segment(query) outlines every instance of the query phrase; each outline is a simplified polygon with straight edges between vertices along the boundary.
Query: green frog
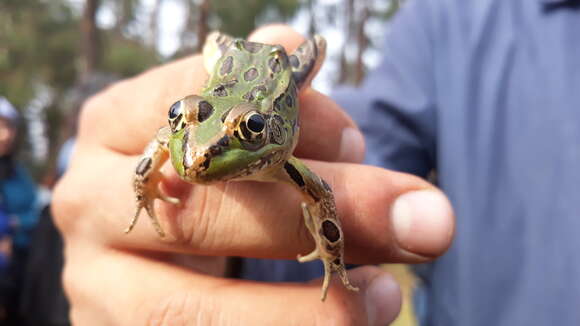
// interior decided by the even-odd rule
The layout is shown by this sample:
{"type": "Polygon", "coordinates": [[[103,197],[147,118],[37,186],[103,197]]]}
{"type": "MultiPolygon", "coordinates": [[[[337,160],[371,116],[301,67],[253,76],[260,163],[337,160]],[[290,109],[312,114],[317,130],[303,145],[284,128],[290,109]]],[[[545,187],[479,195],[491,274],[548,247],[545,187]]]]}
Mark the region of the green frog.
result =
{"type": "Polygon", "coordinates": [[[169,157],[178,174],[187,182],[205,184],[228,181],[251,180],[269,182],[283,182],[291,185],[302,193],[304,200],[301,205],[305,225],[314,239],[315,248],[311,253],[297,258],[301,263],[320,259],[324,265],[324,276],[321,300],[325,300],[332,272],[336,272],[348,290],[359,291],[348,280],[343,258],[344,244],[343,234],[337,214],[332,189],[324,180],[310,170],[303,162],[292,155],[299,136],[298,107],[298,92],[309,84],[318,71],[325,57],[326,43],[323,37],[317,35],[307,40],[288,56],[282,46],[257,43],[235,38],[214,31],[208,36],[203,49],[204,65],[210,76],[200,95],[189,95],[173,104],[168,111],[168,126],[161,128],[154,139],[146,148],[136,167],[133,184],[137,203],[136,213],[125,233],[131,232],[143,207],[160,237],[165,235],[157,219],[153,206],[154,199],[160,199],[177,205],[180,200],[165,195],[158,188],[162,176],[159,169],[169,157]]]}

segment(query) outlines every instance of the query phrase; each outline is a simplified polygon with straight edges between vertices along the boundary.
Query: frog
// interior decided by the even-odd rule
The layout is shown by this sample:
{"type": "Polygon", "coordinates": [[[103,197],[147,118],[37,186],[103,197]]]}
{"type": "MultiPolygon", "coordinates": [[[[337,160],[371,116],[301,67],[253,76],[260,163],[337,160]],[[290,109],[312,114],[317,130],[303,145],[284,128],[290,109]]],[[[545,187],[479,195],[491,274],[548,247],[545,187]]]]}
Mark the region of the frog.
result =
{"type": "Polygon", "coordinates": [[[304,162],[293,155],[299,136],[299,91],[309,86],[321,66],[326,56],[326,41],[321,35],[315,35],[307,39],[292,53],[287,53],[282,46],[257,43],[214,31],[207,37],[202,50],[203,64],[210,76],[199,95],[189,95],[179,99],[170,106],[168,113],[168,125],[159,129],[155,137],[146,147],[136,166],[133,178],[133,185],[137,209],[125,233],[129,233],[137,223],[140,213],[144,209],[159,237],[164,238],[165,234],[156,215],[153,204],[156,199],[179,205],[179,199],[168,196],[160,190],[159,184],[163,177],[159,169],[169,159],[181,179],[193,184],[210,184],[219,182],[242,181],[282,182],[290,185],[302,194],[301,210],[304,224],[315,243],[315,250],[305,255],[298,255],[297,260],[302,263],[320,259],[324,266],[321,301],[326,299],[332,273],[337,273],[347,290],[358,291],[349,281],[344,260],[344,235],[338,215],[332,188],[326,181],[312,171],[304,162]]]}

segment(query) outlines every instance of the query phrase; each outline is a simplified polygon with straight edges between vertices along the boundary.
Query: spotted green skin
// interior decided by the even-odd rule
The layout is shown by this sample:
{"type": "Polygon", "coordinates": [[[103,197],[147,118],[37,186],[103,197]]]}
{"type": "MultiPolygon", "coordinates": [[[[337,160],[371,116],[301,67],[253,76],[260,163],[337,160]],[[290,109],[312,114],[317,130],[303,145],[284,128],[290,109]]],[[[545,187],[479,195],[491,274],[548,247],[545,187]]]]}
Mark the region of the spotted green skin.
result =
{"type": "Polygon", "coordinates": [[[204,122],[187,124],[182,130],[170,134],[169,141],[170,156],[173,165],[181,177],[189,182],[200,183],[208,183],[233,179],[260,179],[263,174],[276,168],[290,156],[296,144],[298,136],[298,109],[297,89],[286,53],[282,47],[248,42],[238,39],[228,46],[221,57],[215,64],[206,85],[199,95],[213,107],[213,113],[204,122]],[[256,148],[247,148],[238,137],[229,137],[229,145],[220,147],[220,154],[212,154],[208,149],[229,132],[222,119],[232,108],[241,103],[248,103],[257,111],[262,113],[267,122],[264,134],[265,141],[256,148]],[[205,156],[210,163],[205,166],[186,164],[185,157],[194,153],[187,153],[187,148],[196,149],[198,157],[205,156]],[[273,139],[270,128],[274,121],[281,132],[283,141],[273,139]],[[251,164],[272,156],[276,152],[276,160],[265,164],[255,164],[254,168],[251,164]]]}

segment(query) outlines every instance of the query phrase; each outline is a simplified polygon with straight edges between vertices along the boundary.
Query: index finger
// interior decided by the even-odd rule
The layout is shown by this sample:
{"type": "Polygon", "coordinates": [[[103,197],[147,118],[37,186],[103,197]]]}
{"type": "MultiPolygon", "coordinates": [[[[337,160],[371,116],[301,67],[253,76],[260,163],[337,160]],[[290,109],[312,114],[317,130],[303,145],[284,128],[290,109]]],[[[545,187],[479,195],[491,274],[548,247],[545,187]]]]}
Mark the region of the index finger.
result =
{"type": "MultiPolygon", "coordinates": [[[[187,95],[199,93],[208,76],[203,66],[202,56],[194,55],[150,70],[136,77],[117,83],[98,96],[92,98],[85,106],[82,113],[79,140],[103,146],[118,152],[130,155],[139,154],[155,134],[156,130],[167,124],[167,110],[174,102],[187,95]]],[[[306,90],[300,94],[300,120],[302,127],[297,153],[302,157],[331,161],[361,161],[364,149],[362,138],[358,132],[354,123],[333,101],[318,92],[306,90]],[[355,150],[350,142],[350,152],[342,149],[343,135],[353,136],[360,145],[355,150]]],[[[251,37],[253,41],[265,43],[278,43],[291,51],[305,39],[287,26],[270,26],[260,30],[251,37]]]]}

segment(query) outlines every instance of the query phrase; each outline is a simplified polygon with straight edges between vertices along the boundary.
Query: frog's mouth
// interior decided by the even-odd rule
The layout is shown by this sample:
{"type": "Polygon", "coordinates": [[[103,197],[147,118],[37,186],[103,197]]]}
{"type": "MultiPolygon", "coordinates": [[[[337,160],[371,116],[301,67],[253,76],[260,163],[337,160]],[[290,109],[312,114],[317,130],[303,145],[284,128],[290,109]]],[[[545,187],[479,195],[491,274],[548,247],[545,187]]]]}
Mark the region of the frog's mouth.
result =
{"type": "Polygon", "coordinates": [[[230,150],[226,152],[217,153],[214,148],[214,151],[209,150],[205,153],[194,158],[196,167],[188,170],[188,179],[201,183],[208,183],[238,179],[250,178],[255,175],[264,170],[282,163],[287,157],[287,150],[274,150],[269,152],[261,157],[251,157],[243,156],[249,154],[245,151],[239,150],[230,150]]]}
{"type": "Polygon", "coordinates": [[[203,182],[207,175],[213,161],[218,157],[223,154],[229,145],[230,141],[229,136],[225,135],[214,144],[204,149],[193,149],[190,143],[186,140],[183,144],[183,164],[188,177],[193,180],[198,180],[203,182]]]}

